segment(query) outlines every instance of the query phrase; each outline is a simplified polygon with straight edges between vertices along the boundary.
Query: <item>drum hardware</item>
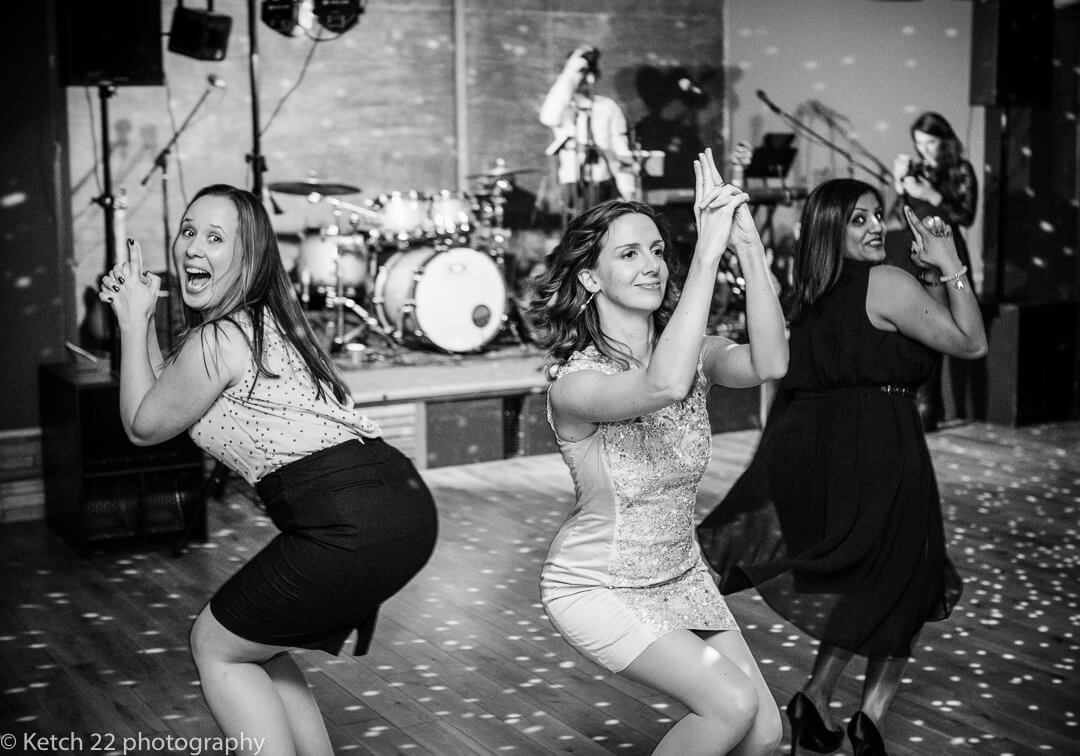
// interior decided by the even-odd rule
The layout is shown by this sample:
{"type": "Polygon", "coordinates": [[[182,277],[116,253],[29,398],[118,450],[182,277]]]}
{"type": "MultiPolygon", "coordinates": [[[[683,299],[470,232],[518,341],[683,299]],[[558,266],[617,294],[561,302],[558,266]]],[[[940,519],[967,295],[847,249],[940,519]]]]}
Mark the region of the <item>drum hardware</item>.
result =
{"type": "Polygon", "coordinates": [[[330,351],[336,353],[346,350],[364,349],[367,345],[355,340],[366,333],[375,332],[385,339],[387,346],[396,354],[398,338],[384,329],[377,319],[351,297],[344,294],[334,294],[327,296],[326,307],[336,308],[334,324],[334,335],[331,342],[330,351]],[[345,330],[345,313],[346,309],[360,319],[361,324],[348,331],[345,330]]]}
{"type": "MultiPolygon", "coordinates": [[[[343,210],[349,212],[349,221],[355,229],[366,224],[370,227],[378,226],[381,217],[378,212],[369,208],[342,201],[334,197],[328,197],[324,200],[336,210],[343,210]]],[[[308,201],[314,204],[325,199],[321,194],[311,192],[308,196],[308,201]]]]}
{"type": "Polygon", "coordinates": [[[512,169],[507,166],[504,159],[500,158],[496,158],[493,162],[492,167],[485,171],[469,175],[465,178],[472,180],[485,179],[492,180],[514,176],[516,175],[541,172],[541,169],[535,168],[512,169]]]}
{"type": "MultiPolygon", "coordinates": [[[[312,302],[312,289],[322,293],[324,298],[323,307],[334,311],[334,317],[326,325],[333,333],[329,351],[336,353],[351,345],[370,329],[377,331],[389,341],[392,348],[396,346],[374,317],[360,305],[350,292],[363,291],[362,286],[369,278],[368,266],[372,257],[362,236],[354,234],[341,235],[339,226],[333,225],[320,229],[317,238],[310,235],[302,241],[297,263],[301,288],[300,298],[303,309],[309,310],[312,302]],[[346,310],[357,316],[362,324],[346,332],[345,316],[346,310]]],[[[335,207],[335,215],[341,211],[335,207]]]]}

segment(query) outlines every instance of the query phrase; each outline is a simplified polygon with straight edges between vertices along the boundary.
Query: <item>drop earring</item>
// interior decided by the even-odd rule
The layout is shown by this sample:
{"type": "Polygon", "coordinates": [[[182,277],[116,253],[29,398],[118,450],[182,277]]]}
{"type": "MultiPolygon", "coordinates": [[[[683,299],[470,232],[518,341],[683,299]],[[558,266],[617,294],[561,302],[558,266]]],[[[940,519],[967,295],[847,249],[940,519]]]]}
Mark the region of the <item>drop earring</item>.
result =
{"type": "Polygon", "coordinates": [[[582,305],[580,306],[578,314],[579,316],[584,313],[588,305],[592,302],[596,295],[596,291],[593,291],[582,305]]]}

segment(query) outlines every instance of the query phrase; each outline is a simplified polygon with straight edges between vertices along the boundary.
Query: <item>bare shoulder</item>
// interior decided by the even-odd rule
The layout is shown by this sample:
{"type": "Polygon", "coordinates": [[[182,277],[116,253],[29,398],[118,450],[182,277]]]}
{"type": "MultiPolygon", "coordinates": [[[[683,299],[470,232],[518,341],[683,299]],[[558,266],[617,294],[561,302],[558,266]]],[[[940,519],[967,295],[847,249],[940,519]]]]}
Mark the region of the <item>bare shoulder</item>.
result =
{"type": "Polygon", "coordinates": [[[179,357],[191,359],[197,357],[206,367],[228,378],[230,384],[238,381],[243,375],[251,358],[251,348],[249,338],[242,328],[231,319],[225,318],[199,326],[190,334],[179,357]]]}
{"type": "Polygon", "coordinates": [[[580,366],[576,370],[565,372],[554,379],[549,390],[553,404],[560,404],[571,397],[580,396],[581,392],[588,390],[602,382],[609,376],[597,366],[580,366]]]}
{"type": "Polygon", "coordinates": [[[866,311],[873,325],[884,330],[895,331],[897,321],[911,308],[912,304],[929,298],[919,281],[910,273],[894,265],[883,264],[873,267],[870,272],[867,294],[866,311]]]}

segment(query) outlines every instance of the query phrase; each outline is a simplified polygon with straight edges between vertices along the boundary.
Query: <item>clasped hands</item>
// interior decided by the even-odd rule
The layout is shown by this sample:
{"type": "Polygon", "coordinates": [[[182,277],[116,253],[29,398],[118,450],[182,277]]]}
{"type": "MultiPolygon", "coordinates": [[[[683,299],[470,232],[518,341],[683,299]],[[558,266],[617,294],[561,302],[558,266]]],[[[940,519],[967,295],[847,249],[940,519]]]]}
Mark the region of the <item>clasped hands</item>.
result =
{"type": "Polygon", "coordinates": [[[130,261],[118,263],[102,277],[97,298],[111,305],[121,329],[140,321],[147,322],[154,311],[161,286],[161,279],[158,275],[144,271],[140,244],[132,239],[127,239],[127,245],[130,261]]]}
{"type": "Polygon", "coordinates": [[[939,216],[928,216],[920,220],[906,204],[903,208],[904,217],[913,235],[910,257],[915,266],[924,270],[936,270],[942,276],[959,270],[961,266],[951,227],[939,216]]]}
{"type": "Polygon", "coordinates": [[[710,147],[694,161],[695,183],[695,194],[694,211],[698,234],[698,243],[695,254],[704,254],[718,261],[730,244],[738,252],[745,249],[759,239],[753,216],[748,207],[749,195],[739,187],[723,182],[710,147]]]}

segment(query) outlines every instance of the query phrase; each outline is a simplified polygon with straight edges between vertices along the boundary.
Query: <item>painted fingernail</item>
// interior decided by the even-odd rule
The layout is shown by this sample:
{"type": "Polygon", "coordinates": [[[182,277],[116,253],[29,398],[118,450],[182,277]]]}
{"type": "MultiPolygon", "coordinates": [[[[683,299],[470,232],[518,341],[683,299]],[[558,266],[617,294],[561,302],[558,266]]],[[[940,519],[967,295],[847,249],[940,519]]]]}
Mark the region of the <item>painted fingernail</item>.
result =
{"type": "Polygon", "coordinates": [[[111,287],[115,292],[119,292],[120,290],[119,286],[115,285],[112,285],[111,287]]]}
{"type": "Polygon", "coordinates": [[[127,242],[129,246],[134,245],[134,243],[135,243],[133,238],[129,238],[128,237],[127,242]]]}

